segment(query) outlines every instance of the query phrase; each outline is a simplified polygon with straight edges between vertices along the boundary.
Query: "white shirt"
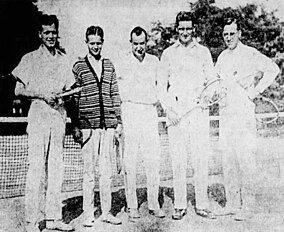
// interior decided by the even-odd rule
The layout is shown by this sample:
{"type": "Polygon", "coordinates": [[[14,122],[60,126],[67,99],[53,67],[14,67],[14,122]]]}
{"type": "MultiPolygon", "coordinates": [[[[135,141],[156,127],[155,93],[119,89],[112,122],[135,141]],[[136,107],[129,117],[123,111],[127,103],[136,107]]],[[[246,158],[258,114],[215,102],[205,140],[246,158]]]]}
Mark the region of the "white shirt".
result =
{"type": "Polygon", "coordinates": [[[65,55],[57,51],[54,57],[43,44],[38,49],[23,56],[20,62],[17,67],[12,71],[13,75],[17,76],[30,90],[40,93],[55,93],[60,92],[64,89],[70,88],[75,82],[71,69],[69,62],[65,55]]]}
{"type": "Polygon", "coordinates": [[[100,60],[96,60],[89,52],[87,56],[87,57],[92,67],[97,75],[97,76],[100,82],[101,77],[102,67],[102,57],[100,60]]]}
{"type": "Polygon", "coordinates": [[[240,114],[244,110],[241,106],[247,107],[248,105],[253,111],[254,107],[253,102],[249,100],[247,91],[254,89],[258,92],[261,93],[271,84],[279,73],[279,69],[277,65],[269,58],[264,55],[252,47],[247,46],[240,42],[239,42],[236,48],[232,50],[228,49],[224,50],[219,56],[216,65],[216,70],[218,74],[221,78],[225,80],[225,84],[228,90],[227,93],[227,102],[228,106],[232,105],[238,106],[240,114]],[[259,83],[255,87],[255,77],[257,74],[261,74],[262,78],[259,83]]]}
{"type": "Polygon", "coordinates": [[[179,104],[186,106],[195,103],[199,94],[202,90],[205,82],[216,78],[213,61],[209,49],[201,45],[194,40],[186,47],[184,46],[178,41],[164,51],[161,59],[160,82],[160,88],[159,88],[163,106],[167,108],[169,107],[174,108],[177,103],[175,99],[178,99],[179,104]],[[167,93],[166,91],[168,82],[170,86],[167,93]]]}
{"type": "Polygon", "coordinates": [[[157,100],[157,89],[156,84],[157,78],[157,74],[159,62],[158,58],[147,53],[141,63],[131,52],[124,58],[122,63],[120,67],[121,69],[121,76],[119,79],[119,89],[122,102],[125,101],[130,101],[148,103],[155,103],[157,100]]]}
{"type": "MultiPolygon", "coordinates": [[[[25,84],[25,88],[29,90],[34,92],[43,94],[54,93],[60,93],[63,89],[68,89],[75,83],[75,79],[73,73],[72,75],[71,66],[66,56],[58,51],[55,52],[57,53],[53,56],[43,44],[38,49],[23,56],[19,64],[13,71],[13,75],[17,77],[25,84]]],[[[53,110],[45,101],[41,100],[34,100],[31,105],[29,113],[29,117],[31,121],[38,120],[44,120],[44,118],[49,118],[49,113],[53,111],[53,110]]],[[[61,113],[65,114],[64,108],[60,108],[61,113]]]]}

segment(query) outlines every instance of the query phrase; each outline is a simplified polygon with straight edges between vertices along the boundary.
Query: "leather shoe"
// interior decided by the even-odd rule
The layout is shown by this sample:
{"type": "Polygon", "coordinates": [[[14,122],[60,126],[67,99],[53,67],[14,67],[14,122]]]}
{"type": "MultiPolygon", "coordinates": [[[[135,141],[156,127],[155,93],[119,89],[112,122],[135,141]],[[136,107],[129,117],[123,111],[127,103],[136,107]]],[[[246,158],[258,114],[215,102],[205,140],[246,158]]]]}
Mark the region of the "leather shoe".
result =
{"type": "Polygon", "coordinates": [[[206,209],[195,209],[196,214],[202,217],[210,219],[216,219],[216,217],[210,210],[206,209]]]}
{"type": "Polygon", "coordinates": [[[180,220],[186,215],[187,211],[186,209],[175,209],[175,210],[172,216],[172,219],[176,220],[180,220]]]}
{"type": "Polygon", "coordinates": [[[149,214],[154,216],[158,218],[164,218],[165,216],[165,214],[163,210],[159,209],[157,210],[149,210],[149,214]]]}

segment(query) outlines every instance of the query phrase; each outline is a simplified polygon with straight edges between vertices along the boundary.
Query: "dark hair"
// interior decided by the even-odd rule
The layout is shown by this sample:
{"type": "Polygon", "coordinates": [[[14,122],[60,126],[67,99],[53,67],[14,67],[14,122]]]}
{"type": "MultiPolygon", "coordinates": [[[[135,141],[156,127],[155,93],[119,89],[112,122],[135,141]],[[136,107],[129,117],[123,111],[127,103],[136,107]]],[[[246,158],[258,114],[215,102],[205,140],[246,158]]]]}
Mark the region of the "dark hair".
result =
{"type": "Polygon", "coordinates": [[[226,25],[230,25],[234,23],[237,25],[237,30],[240,30],[241,29],[239,20],[237,18],[233,17],[227,17],[229,18],[225,18],[223,21],[223,29],[226,25]]]}
{"type": "MultiPolygon", "coordinates": [[[[58,34],[59,22],[59,21],[56,15],[52,15],[42,14],[39,19],[40,25],[39,31],[42,31],[43,29],[42,25],[46,25],[50,26],[54,24],[57,32],[58,34]]],[[[62,47],[61,46],[58,40],[57,39],[55,46],[55,48],[59,50],[62,53],[66,54],[66,52],[64,48],[62,47]]]]}
{"type": "Polygon", "coordinates": [[[146,30],[139,26],[136,26],[130,33],[130,42],[132,42],[132,35],[134,34],[138,36],[140,36],[143,32],[145,35],[146,42],[148,40],[148,36],[146,30]]]}
{"type": "Polygon", "coordinates": [[[195,19],[193,13],[184,11],[182,11],[178,13],[176,17],[176,22],[175,24],[176,28],[178,27],[179,23],[179,22],[184,21],[191,21],[194,26],[195,24],[195,19]]]}
{"type": "Polygon", "coordinates": [[[96,35],[101,37],[102,43],[104,40],[104,32],[102,28],[98,26],[91,26],[87,28],[85,36],[86,37],[86,41],[88,41],[88,36],[91,35],[96,35]]]}
{"type": "Polygon", "coordinates": [[[58,32],[59,22],[59,21],[57,17],[55,16],[57,15],[48,15],[45,14],[41,15],[39,19],[40,23],[40,32],[43,28],[41,27],[44,25],[46,25],[51,26],[49,25],[55,24],[56,29],[58,32]]]}

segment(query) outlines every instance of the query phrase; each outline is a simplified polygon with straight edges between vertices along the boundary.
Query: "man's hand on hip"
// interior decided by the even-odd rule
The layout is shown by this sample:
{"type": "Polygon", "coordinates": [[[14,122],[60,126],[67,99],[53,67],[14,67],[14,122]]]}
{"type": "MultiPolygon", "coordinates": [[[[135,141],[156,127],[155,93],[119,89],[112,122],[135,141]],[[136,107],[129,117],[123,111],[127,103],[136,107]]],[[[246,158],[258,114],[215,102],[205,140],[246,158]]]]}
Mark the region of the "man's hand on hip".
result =
{"type": "Polygon", "coordinates": [[[249,99],[253,101],[257,96],[259,96],[260,93],[259,92],[254,89],[256,88],[251,88],[253,89],[248,90],[248,95],[249,99]]]}

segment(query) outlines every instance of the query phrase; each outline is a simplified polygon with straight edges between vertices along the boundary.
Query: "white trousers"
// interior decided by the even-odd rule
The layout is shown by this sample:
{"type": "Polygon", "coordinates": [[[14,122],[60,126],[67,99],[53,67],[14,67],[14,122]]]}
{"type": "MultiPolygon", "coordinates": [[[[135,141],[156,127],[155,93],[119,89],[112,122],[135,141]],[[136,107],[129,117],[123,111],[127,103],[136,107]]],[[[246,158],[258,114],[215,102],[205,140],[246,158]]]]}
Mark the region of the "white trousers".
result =
{"type": "Polygon", "coordinates": [[[25,202],[25,211],[26,221],[32,223],[36,223],[44,219],[51,220],[58,220],[62,218],[62,207],[61,190],[63,179],[64,170],[63,159],[63,146],[65,131],[65,118],[59,112],[47,107],[38,112],[39,108],[31,107],[28,119],[28,126],[27,130],[28,134],[28,160],[29,166],[26,183],[25,202]]]}
{"type": "MultiPolygon", "coordinates": [[[[95,176],[95,166],[98,160],[99,170],[99,186],[101,209],[103,214],[107,214],[111,209],[111,179],[112,175],[111,160],[111,156],[113,148],[114,129],[96,129],[92,131],[92,136],[82,149],[82,153],[84,162],[83,187],[83,209],[85,213],[91,215],[94,211],[94,198],[95,176]]],[[[87,137],[88,138],[90,131],[89,129],[83,129],[83,138],[85,141],[87,137]]]]}
{"type": "Polygon", "coordinates": [[[228,206],[235,208],[241,207],[241,200],[242,202],[243,208],[250,208],[254,202],[254,198],[255,188],[254,183],[256,176],[256,163],[255,159],[256,143],[256,123],[253,109],[236,110],[228,108],[223,112],[221,112],[220,123],[220,143],[223,149],[222,165],[223,165],[224,180],[226,192],[226,198],[228,206]],[[241,194],[239,193],[241,188],[241,194]]]}
{"type": "Polygon", "coordinates": [[[126,171],[126,177],[127,184],[126,193],[128,208],[138,208],[136,188],[136,180],[138,156],[140,155],[145,168],[147,182],[147,188],[148,208],[151,210],[155,210],[159,209],[158,197],[158,193],[160,181],[159,171],[160,169],[160,144],[158,131],[157,112],[155,107],[123,103],[122,108],[122,113],[125,141],[124,159],[126,171]]]}
{"type": "Polygon", "coordinates": [[[208,183],[208,159],[211,154],[209,136],[209,115],[208,110],[195,109],[188,117],[181,120],[179,124],[168,128],[169,141],[170,153],[172,161],[174,194],[174,208],[179,209],[187,209],[187,182],[186,177],[187,167],[188,143],[190,138],[190,148],[194,171],[195,194],[196,200],[196,208],[201,209],[208,209],[209,206],[207,193],[208,183]]]}

